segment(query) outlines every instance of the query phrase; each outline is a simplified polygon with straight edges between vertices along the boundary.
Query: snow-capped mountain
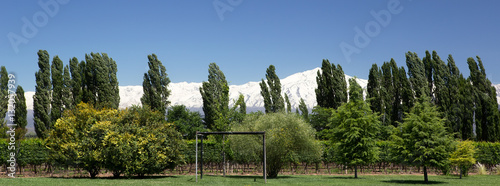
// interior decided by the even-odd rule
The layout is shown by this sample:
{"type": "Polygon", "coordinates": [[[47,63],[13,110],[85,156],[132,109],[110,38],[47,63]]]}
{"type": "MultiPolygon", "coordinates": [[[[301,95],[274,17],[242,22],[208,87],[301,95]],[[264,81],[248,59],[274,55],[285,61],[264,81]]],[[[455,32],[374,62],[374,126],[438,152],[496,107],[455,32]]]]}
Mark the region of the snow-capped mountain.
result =
{"type": "MultiPolygon", "coordinates": [[[[288,95],[293,108],[297,108],[301,97],[302,98],[310,109],[316,105],[316,99],[314,90],[317,86],[316,81],[316,73],[321,68],[316,68],[316,69],[294,74],[281,80],[282,88],[282,93],[288,95]]],[[[189,108],[197,110],[202,108],[203,103],[199,88],[203,83],[193,83],[181,82],[179,83],[172,83],[168,86],[172,93],[169,98],[171,105],[184,105],[189,108]]],[[[263,108],[264,106],[263,98],[260,94],[260,89],[259,82],[249,82],[242,85],[230,85],[230,105],[232,105],[237,99],[240,93],[244,95],[246,104],[248,108],[263,108]]],[[[140,98],[143,93],[142,86],[120,86],[120,108],[125,108],[135,104],[140,106],[140,98]]],[[[358,83],[365,89],[368,80],[358,79],[358,83]]],[[[348,80],[351,76],[346,75],[346,80],[348,80]]]]}

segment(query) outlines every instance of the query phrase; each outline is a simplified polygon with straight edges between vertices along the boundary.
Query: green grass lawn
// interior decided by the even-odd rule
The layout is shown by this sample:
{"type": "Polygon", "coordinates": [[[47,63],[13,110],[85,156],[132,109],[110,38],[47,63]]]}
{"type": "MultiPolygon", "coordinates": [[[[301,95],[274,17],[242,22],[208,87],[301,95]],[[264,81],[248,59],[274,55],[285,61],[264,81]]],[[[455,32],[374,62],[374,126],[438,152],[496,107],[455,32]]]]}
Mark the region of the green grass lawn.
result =
{"type": "MultiPolygon", "coordinates": [[[[204,178],[196,183],[194,176],[172,176],[170,177],[150,177],[142,179],[130,179],[124,178],[120,179],[102,178],[95,179],[83,178],[14,178],[16,179],[4,178],[0,179],[0,185],[68,185],[72,186],[87,185],[95,186],[98,185],[215,185],[219,186],[226,185],[264,185],[264,181],[262,177],[254,176],[230,176],[226,177],[218,176],[204,176],[204,178]]],[[[315,185],[313,186],[322,185],[413,185],[424,184],[423,180],[423,176],[415,175],[360,175],[358,179],[354,179],[352,176],[326,175],[294,175],[290,176],[280,176],[276,179],[268,179],[268,185],[315,185]]],[[[500,176],[490,175],[473,175],[460,179],[456,176],[429,176],[430,184],[435,185],[499,185],[500,181],[500,176]]]]}

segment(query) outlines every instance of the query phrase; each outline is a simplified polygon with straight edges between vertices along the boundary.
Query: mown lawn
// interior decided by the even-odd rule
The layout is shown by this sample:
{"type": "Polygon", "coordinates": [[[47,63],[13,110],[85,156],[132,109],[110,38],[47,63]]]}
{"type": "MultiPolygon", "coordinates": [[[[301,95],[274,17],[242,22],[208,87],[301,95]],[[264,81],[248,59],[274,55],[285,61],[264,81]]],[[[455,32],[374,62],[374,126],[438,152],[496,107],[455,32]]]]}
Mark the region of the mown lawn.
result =
{"type": "MultiPolygon", "coordinates": [[[[0,185],[68,185],[72,186],[89,185],[93,186],[102,185],[215,185],[219,186],[228,185],[264,185],[264,181],[262,177],[254,176],[230,176],[226,177],[218,176],[206,176],[196,184],[194,176],[171,176],[167,177],[150,177],[142,179],[131,179],[123,178],[119,179],[103,178],[92,179],[86,178],[14,178],[16,179],[4,178],[0,179],[0,185]]],[[[268,185],[315,185],[313,186],[322,185],[413,185],[424,184],[423,180],[423,176],[417,175],[361,175],[357,180],[350,176],[308,175],[294,175],[292,176],[281,176],[276,179],[268,179],[268,185]]],[[[456,176],[429,176],[430,184],[435,185],[499,185],[500,181],[500,176],[490,175],[473,175],[460,179],[456,176]]]]}

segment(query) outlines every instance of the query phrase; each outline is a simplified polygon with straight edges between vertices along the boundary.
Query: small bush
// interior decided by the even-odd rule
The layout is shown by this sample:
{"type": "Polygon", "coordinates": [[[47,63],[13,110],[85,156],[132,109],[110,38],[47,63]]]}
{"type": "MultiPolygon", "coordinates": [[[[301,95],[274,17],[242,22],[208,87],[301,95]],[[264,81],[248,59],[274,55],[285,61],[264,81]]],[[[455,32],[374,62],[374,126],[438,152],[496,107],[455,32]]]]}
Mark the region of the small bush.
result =
{"type": "Polygon", "coordinates": [[[488,173],[486,170],[486,168],[483,164],[479,163],[478,163],[474,166],[476,167],[476,171],[478,175],[487,175],[488,173]]]}

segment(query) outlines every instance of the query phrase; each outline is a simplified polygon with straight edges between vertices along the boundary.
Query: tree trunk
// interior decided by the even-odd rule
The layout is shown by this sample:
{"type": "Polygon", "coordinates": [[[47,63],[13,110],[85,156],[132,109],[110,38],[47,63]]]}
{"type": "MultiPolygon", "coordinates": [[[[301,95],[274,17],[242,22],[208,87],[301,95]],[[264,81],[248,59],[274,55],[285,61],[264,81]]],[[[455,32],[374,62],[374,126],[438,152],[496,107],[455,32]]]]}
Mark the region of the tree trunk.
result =
{"type": "Polygon", "coordinates": [[[424,174],[424,181],[427,185],[428,182],[428,179],[427,170],[426,166],[423,166],[424,174]]]}
{"type": "Polygon", "coordinates": [[[357,166],[354,166],[355,172],[355,178],[359,178],[357,176],[357,166]]]}
{"type": "Polygon", "coordinates": [[[460,179],[462,179],[462,168],[461,167],[459,168],[460,174],[460,179]]]}

